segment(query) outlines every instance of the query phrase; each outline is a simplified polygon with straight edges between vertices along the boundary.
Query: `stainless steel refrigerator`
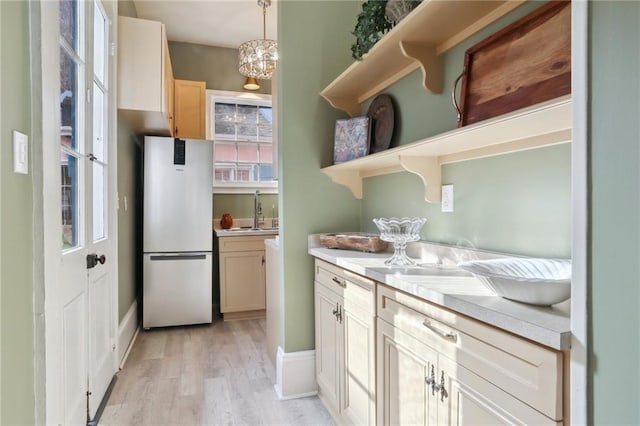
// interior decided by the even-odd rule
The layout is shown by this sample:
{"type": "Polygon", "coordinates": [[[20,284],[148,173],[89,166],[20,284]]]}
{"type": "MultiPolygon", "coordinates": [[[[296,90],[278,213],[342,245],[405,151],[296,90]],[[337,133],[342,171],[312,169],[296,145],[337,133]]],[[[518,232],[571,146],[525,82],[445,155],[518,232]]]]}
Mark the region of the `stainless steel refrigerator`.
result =
{"type": "Polygon", "coordinates": [[[212,322],[212,216],[213,142],[204,140],[178,139],[159,137],[145,137],[144,144],[143,269],[143,328],[204,323],[212,322]]]}

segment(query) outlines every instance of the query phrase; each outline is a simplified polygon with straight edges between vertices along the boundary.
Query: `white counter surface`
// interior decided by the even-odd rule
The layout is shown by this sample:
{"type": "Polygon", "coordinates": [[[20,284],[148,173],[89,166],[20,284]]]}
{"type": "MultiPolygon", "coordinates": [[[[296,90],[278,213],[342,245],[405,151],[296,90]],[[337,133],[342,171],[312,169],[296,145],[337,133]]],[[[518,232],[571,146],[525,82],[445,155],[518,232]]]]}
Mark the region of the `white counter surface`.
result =
{"type": "Polygon", "coordinates": [[[454,265],[425,264],[419,267],[386,267],[383,261],[389,257],[391,253],[380,253],[376,254],[345,250],[309,246],[310,255],[392,287],[507,331],[557,350],[568,350],[570,346],[570,326],[569,301],[550,307],[539,307],[511,301],[497,296],[472,275],[459,269],[454,265]]]}
{"type": "Polygon", "coordinates": [[[250,236],[259,235],[278,235],[279,231],[278,228],[261,228],[257,229],[251,228],[232,228],[228,230],[222,229],[214,229],[214,231],[219,238],[224,237],[250,236]]]}

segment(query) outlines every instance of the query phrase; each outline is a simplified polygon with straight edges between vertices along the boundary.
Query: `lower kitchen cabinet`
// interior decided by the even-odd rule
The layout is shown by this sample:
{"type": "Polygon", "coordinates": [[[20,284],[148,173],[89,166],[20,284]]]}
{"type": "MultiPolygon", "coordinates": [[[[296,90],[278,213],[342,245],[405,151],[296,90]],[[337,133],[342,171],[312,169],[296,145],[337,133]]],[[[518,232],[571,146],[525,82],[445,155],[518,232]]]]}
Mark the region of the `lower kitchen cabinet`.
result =
{"type": "Polygon", "coordinates": [[[315,285],[316,370],[319,396],[339,424],[420,425],[485,425],[508,424],[533,425],[558,425],[569,422],[569,415],[565,406],[564,353],[535,343],[510,333],[348,271],[321,260],[316,260],[315,285]]]}
{"type": "Polygon", "coordinates": [[[342,424],[375,424],[375,286],[374,282],[321,261],[317,260],[315,278],[316,370],[319,396],[338,422],[342,424]]]}
{"type": "Polygon", "coordinates": [[[265,261],[264,239],[272,236],[234,236],[219,238],[220,301],[221,309],[225,320],[259,318],[264,317],[266,308],[265,261]]]}
{"type": "Polygon", "coordinates": [[[563,423],[562,394],[562,353],[548,349],[384,286],[378,284],[377,323],[378,366],[377,370],[378,392],[378,423],[387,425],[414,424],[447,425],[516,424],[554,425],[563,423]]]}

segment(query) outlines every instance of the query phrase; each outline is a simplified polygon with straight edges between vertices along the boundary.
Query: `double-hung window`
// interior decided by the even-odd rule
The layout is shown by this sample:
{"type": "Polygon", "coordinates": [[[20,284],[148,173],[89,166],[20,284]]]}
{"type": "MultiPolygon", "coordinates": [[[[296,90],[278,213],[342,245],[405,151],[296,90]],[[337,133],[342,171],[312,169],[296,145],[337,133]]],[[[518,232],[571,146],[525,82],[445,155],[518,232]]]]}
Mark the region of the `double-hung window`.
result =
{"type": "Polygon", "coordinates": [[[207,138],[214,141],[214,193],[233,193],[252,192],[259,188],[264,192],[277,192],[277,183],[274,179],[274,159],[276,154],[272,136],[273,131],[272,126],[273,118],[270,95],[248,94],[249,93],[207,90],[207,138]]]}

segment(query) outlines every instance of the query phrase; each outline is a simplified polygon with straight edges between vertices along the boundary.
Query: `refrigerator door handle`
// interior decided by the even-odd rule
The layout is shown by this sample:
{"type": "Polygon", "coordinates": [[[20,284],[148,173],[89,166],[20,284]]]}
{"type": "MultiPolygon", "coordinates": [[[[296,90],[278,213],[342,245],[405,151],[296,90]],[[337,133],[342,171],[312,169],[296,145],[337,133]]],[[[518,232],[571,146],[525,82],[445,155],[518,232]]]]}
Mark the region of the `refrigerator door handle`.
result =
{"type": "Polygon", "coordinates": [[[179,260],[202,260],[206,259],[207,253],[195,253],[161,254],[156,254],[149,257],[151,261],[156,261],[179,260]]]}

